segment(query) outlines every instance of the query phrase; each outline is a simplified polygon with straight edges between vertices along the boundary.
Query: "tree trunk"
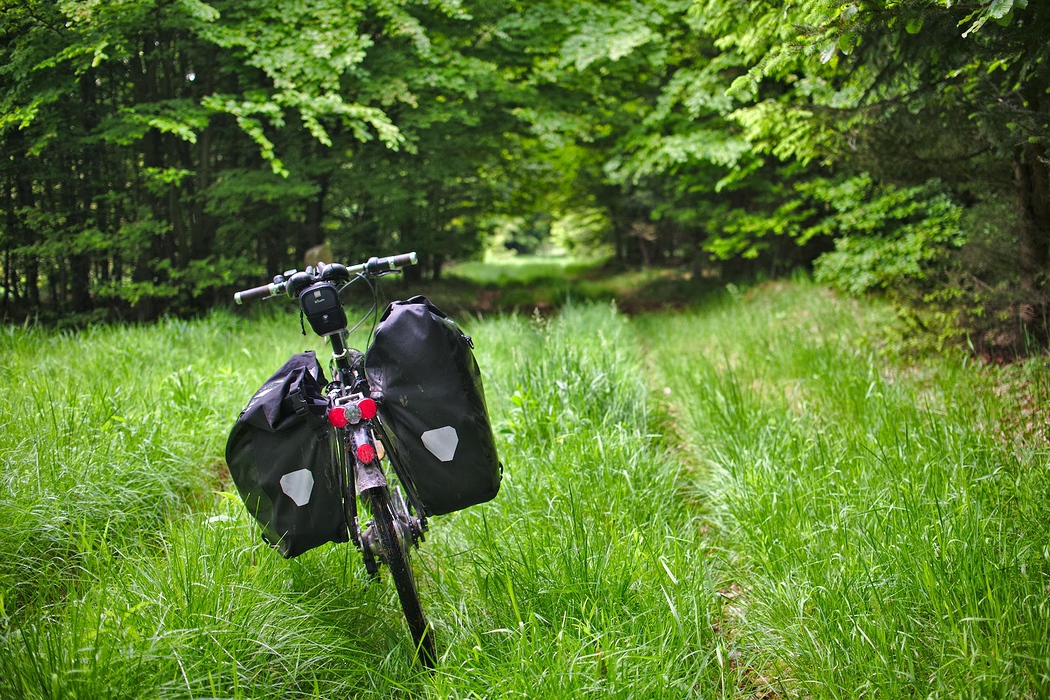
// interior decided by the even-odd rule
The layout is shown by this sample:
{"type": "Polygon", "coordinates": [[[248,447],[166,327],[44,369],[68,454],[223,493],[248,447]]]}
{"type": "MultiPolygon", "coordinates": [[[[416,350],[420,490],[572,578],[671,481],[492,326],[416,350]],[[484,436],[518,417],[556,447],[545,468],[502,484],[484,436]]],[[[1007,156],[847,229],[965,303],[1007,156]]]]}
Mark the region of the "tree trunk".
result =
{"type": "Polygon", "coordinates": [[[86,254],[71,255],[68,262],[69,270],[68,288],[69,308],[76,313],[88,312],[93,306],[90,294],[90,280],[91,258],[86,254]]]}
{"type": "Polygon", "coordinates": [[[217,236],[217,223],[213,217],[205,211],[204,202],[205,194],[212,183],[212,165],[215,129],[214,125],[209,125],[200,132],[198,143],[198,161],[196,165],[196,182],[194,195],[190,200],[190,215],[191,239],[190,260],[204,259],[214,251],[213,245],[217,236]]]}
{"type": "Polygon", "coordinates": [[[4,250],[4,269],[2,306],[5,318],[10,309],[11,301],[16,291],[14,277],[14,272],[11,260],[11,252],[4,250]]]}
{"type": "Polygon", "coordinates": [[[1050,176],[1045,148],[1041,144],[1028,143],[1018,149],[1014,157],[1014,168],[1019,220],[1019,262],[1022,291],[1031,298],[1039,295],[1044,287],[1050,252],[1050,176]]]}
{"type": "Polygon", "coordinates": [[[15,210],[17,205],[16,198],[17,189],[13,186],[8,187],[5,181],[4,196],[4,207],[6,231],[8,235],[4,239],[4,246],[5,260],[3,290],[3,304],[5,312],[10,312],[13,304],[17,305],[19,299],[17,257],[16,251],[18,246],[17,242],[19,226],[15,210]]]}
{"type": "Polygon", "coordinates": [[[37,258],[26,255],[25,261],[26,296],[28,303],[28,307],[37,311],[41,304],[41,298],[39,284],[39,264],[37,258]]]}
{"type": "Polygon", "coordinates": [[[302,261],[307,250],[314,247],[325,243],[325,237],[324,232],[325,202],[329,189],[330,177],[326,174],[322,174],[316,177],[314,181],[318,187],[317,195],[306,202],[304,226],[300,230],[297,242],[296,259],[302,261]]]}

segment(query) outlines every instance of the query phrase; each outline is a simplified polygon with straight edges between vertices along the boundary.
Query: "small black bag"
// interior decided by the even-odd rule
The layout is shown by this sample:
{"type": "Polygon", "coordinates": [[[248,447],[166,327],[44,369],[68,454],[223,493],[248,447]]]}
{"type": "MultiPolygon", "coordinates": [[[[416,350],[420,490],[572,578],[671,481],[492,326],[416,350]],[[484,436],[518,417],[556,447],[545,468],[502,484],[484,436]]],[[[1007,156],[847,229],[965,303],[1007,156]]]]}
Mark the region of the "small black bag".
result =
{"type": "Polygon", "coordinates": [[[313,351],[294,355],[254,394],[232,428],[226,447],[226,459],[233,479],[248,511],[261,524],[263,539],[288,559],[327,542],[347,542],[348,534],[339,478],[334,467],[329,426],[325,418],[326,402],[321,390],[328,383],[313,351]]]}
{"type": "Polygon", "coordinates": [[[441,311],[426,298],[419,296],[389,304],[376,330],[375,339],[365,355],[365,369],[374,397],[378,399],[379,415],[387,447],[393,452],[393,464],[412,501],[422,507],[425,515],[444,514],[493,499],[499,490],[502,468],[498,460],[486,407],[480,371],[472,352],[472,341],[441,311]]]}

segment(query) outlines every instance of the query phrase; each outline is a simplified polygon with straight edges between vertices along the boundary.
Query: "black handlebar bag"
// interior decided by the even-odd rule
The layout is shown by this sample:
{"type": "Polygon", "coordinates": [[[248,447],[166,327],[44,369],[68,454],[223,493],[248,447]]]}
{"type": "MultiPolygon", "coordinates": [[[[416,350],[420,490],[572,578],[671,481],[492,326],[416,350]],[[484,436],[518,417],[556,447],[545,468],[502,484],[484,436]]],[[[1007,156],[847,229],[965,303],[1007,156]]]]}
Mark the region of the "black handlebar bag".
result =
{"type": "Polygon", "coordinates": [[[347,542],[348,536],[339,478],[334,465],[330,432],[325,416],[327,404],[321,389],[328,383],[313,351],[293,355],[252,397],[232,428],[226,447],[226,459],[233,479],[248,511],[261,525],[263,539],[288,559],[327,542],[347,542]]]}
{"type": "Polygon", "coordinates": [[[422,507],[424,515],[441,515],[493,499],[498,492],[502,473],[487,412],[480,370],[472,352],[472,342],[449,317],[425,297],[418,296],[390,304],[379,322],[373,343],[365,354],[365,369],[373,397],[377,399],[384,442],[393,454],[393,465],[413,502],[422,507]]]}

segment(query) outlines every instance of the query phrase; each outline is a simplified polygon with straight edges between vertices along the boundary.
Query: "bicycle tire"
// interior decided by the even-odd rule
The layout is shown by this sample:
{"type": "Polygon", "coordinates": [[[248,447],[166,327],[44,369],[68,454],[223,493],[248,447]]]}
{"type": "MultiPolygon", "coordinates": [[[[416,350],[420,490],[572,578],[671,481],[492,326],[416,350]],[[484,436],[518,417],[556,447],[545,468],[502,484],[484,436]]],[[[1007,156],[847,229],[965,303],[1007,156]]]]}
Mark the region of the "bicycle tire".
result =
{"type": "Polygon", "coordinates": [[[409,550],[399,535],[392,511],[390,495],[387,489],[378,489],[371,494],[371,501],[373,521],[383,552],[383,560],[391,573],[402,609],[414,642],[417,658],[424,667],[432,670],[436,662],[436,648],[433,632],[423,612],[409,559],[409,550]]]}

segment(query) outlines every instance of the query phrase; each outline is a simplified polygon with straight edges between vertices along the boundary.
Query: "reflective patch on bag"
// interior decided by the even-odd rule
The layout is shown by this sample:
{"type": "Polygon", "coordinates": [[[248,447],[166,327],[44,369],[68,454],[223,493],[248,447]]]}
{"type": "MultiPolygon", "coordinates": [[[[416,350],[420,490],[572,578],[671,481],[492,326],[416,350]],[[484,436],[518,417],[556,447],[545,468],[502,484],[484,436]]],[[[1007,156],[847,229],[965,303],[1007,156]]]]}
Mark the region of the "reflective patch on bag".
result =
{"type": "Polygon", "coordinates": [[[421,436],[422,443],[433,455],[443,462],[450,462],[454,459],[459,440],[458,434],[454,427],[450,426],[440,428],[424,432],[421,436]]]}
{"type": "Polygon", "coordinates": [[[301,507],[307,505],[310,501],[312,494],[314,483],[314,477],[312,473],[309,469],[302,469],[297,471],[283,475],[280,480],[281,489],[296,505],[301,507]]]}

